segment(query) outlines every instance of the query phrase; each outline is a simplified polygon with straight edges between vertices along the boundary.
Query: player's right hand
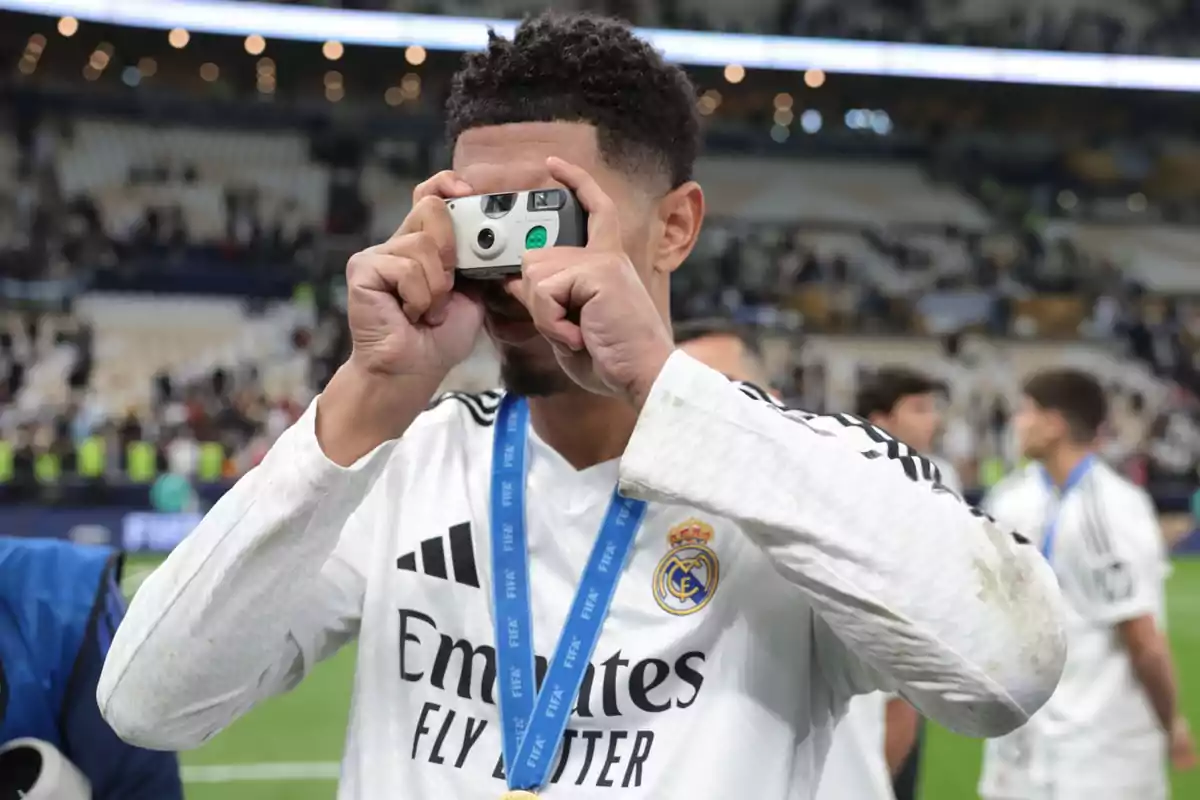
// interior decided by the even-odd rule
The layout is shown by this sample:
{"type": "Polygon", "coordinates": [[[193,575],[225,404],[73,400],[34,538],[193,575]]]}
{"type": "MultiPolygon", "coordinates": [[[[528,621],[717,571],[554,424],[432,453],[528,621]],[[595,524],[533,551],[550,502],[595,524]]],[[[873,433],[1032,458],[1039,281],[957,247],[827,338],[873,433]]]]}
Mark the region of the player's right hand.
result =
{"type": "Polygon", "coordinates": [[[1183,717],[1178,717],[1170,733],[1169,751],[1170,759],[1173,768],[1180,771],[1189,771],[1197,766],[1197,756],[1194,743],[1188,723],[1183,717]]]}
{"type": "Polygon", "coordinates": [[[373,375],[442,377],[470,354],[482,326],[483,312],[479,303],[454,290],[455,242],[451,219],[443,199],[473,195],[471,187],[450,171],[442,171],[414,189],[413,208],[395,234],[385,242],[354,254],[347,265],[348,315],[353,347],[350,361],[373,375]]]}

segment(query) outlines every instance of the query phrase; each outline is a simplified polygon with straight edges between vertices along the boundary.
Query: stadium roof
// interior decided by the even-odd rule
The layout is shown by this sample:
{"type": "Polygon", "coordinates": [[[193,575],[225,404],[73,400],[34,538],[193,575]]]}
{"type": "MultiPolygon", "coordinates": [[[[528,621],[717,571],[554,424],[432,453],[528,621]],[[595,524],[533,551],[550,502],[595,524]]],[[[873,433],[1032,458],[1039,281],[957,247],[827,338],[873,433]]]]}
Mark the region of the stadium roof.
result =
{"type": "MultiPolygon", "coordinates": [[[[690,66],[722,66],[736,64],[749,69],[792,70],[822,69],[826,72],[880,76],[1189,92],[1200,92],[1200,59],[1019,50],[650,29],[639,30],[671,60],[690,66]]],[[[515,28],[515,21],[348,10],[226,0],[0,0],[0,10],[71,17],[84,21],[163,30],[181,28],[195,32],[243,36],[255,34],[271,38],[391,47],[422,46],[428,49],[462,51],[483,48],[489,28],[506,35],[515,28]]]]}

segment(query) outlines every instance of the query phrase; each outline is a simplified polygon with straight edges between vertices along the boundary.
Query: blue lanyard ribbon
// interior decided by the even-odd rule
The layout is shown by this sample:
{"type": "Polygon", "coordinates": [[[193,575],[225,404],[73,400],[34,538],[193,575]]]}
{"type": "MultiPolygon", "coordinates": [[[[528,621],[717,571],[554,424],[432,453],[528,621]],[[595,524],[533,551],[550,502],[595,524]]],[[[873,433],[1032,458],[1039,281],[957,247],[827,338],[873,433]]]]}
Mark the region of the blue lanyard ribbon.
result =
{"type": "Polygon", "coordinates": [[[503,757],[509,790],[535,791],[546,784],[615,591],[646,510],[646,502],[622,497],[615,489],[540,690],[537,690],[533,635],[525,509],[526,458],[529,412],[525,399],[507,394],[501,402],[495,427],[491,491],[492,586],[503,757]]]}
{"type": "Polygon", "coordinates": [[[1055,484],[1053,479],[1046,470],[1042,467],[1042,476],[1048,487],[1057,496],[1057,502],[1053,513],[1047,521],[1043,534],[1041,549],[1042,554],[1047,561],[1052,563],[1052,556],[1058,529],[1058,523],[1063,504],[1069,492],[1080,483],[1087,474],[1096,459],[1090,454],[1082,459],[1070,472],[1064,484],[1060,487],[1055,484]]]}

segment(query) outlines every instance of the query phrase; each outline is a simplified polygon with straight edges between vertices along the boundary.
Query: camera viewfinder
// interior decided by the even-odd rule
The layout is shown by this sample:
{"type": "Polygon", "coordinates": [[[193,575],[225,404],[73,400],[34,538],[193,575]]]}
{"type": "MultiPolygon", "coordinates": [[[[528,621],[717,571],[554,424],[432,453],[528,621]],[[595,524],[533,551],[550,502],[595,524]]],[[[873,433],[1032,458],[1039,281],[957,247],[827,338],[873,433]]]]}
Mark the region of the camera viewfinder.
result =
{"type": "Polygon", "coordinates": [[[530,192],[529,207],[529,211],[556,211],[562,209],[565,203],[565,197],[562,190],[554,189],[540,190],[530,192]]]}

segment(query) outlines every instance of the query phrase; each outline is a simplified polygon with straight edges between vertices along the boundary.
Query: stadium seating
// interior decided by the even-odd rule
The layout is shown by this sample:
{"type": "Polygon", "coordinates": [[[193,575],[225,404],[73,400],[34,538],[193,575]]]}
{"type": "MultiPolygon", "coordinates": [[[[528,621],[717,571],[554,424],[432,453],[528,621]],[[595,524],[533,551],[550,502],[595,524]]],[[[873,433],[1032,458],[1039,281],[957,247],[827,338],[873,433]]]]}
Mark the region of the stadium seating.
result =
{"type": "Polygon", "coordinates": [[[412,191],[416,184],[415,180],[400,179],[376,162],[371,162],[364,168],[362,182],[363,196],[372,209],[371,236],[373,240],[382,241],[390,237],[411,208],[412,191]]]}
{"type": "Polygon", "coordinates": [[[1060,222],[1052,225],[1052,231],[1069,236],[1085,252],[1110,258],[1125,266],[1127,273],[1151,290],[1168,294],[1195,294],[1200,292],[1200,272],[1196,268],[1196,255],[1200,250],[1200,236],[1191,226],[1146,225],[1114,225],[1060,222]]]}
{"type": "Polygon", "coordinates": [[[789,219],[819,219],[884,226],[895,223],[930,223],[976,227],[987,225],[989,218],[976,201],[954,188],[934,184],[916,163],[840,160],[789,161],[717,157],[704,159],[697,168],[697,177],[709,190],[712,215],[758,221],[789,219]]]}
{"type": "MultiPolygon", "coordinates": [[[[88,321],[94,328],[96,364],[91,387],[105,412],[115,417],[131,411],[144,415],[150,411],[155,376],[164,371],[185,382],[211,372],[215,368],[252,364],[264,367],[264,381],[277,396],[302,395],[305,389],[305,376],[286,378],[286,369],[291,369],[286,339],[303,312],[284,304],[260,316],[248,317],[240,303],[231,300],[192,298],[178,300],[100,295],[83,298],[76,309],[79,318],[88,321]]],[[[17,401],[20,408],[33,409],[64,406],[69,398],[65,377],[71,363],[62,353],[39,361],[32,371],[28,386],[17,401]]]]}
{"type": "Polygon", "coordinates": [[[311,161],[305,136],[287,132],[253,133],[215,129],[156,127],[103,120],[79,120],[71,144],[60,152],[59,172],[63,190],[69,197],[80,193],[95,196],[103,209],[107,233],[114,238],[125,237],[144,215],[147,208],[180,206],[187,231],[194,241],[217,241],[225,235],[225,192],[229,189],[252,188],[258,191],[260,212],[266,217],[277,215],[294,204],[298,215],[306,221],[324,220],[326,209],[328,169],[311,161]],[[147,172],[147,178],[136,182],[130,178],[138,171],[147,172]]]}

